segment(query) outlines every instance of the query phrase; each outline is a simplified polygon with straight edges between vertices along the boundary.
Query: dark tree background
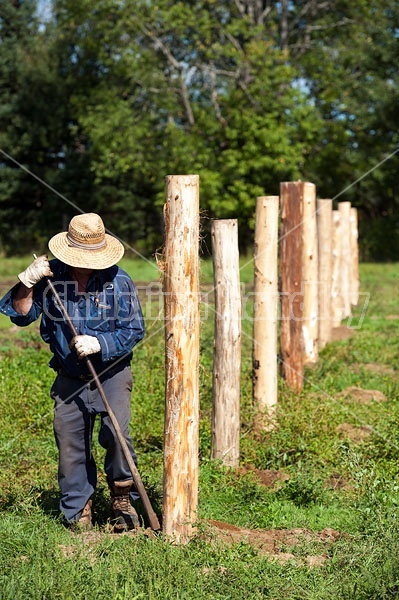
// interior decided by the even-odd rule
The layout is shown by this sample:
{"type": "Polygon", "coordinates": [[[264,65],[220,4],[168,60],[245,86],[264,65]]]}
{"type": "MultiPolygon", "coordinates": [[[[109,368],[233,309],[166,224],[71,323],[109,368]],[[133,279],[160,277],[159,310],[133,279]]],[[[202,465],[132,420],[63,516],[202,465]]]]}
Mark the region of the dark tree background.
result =
{"type": "Polygon", "coordinates": [[[251,248],[256,195],[278,194],[280,181],[303,179],[316,183],[318,197],[349,201],[359,209],[361,252],[363,260],[397,260],[399,224],[398,166],[399,162],[398,106],[399,0],[309,0],[305,1],[209,0],[177,2],[168,0],[55,0],[37,4],[35,0],[10,0],[0,3],[0,252],[11,253],[43,249],[49,236],[61,230],[78,210],[100,212],[108,227],[141,253],[152,254],[162,243],[162,206],[164,199],[164,177],[168,174],[199,173],[201,185],[201,208],[205,217],[239,218],[242,251],[251,248]],[[45,5],[47,18],[41,18],[45,5]]]}

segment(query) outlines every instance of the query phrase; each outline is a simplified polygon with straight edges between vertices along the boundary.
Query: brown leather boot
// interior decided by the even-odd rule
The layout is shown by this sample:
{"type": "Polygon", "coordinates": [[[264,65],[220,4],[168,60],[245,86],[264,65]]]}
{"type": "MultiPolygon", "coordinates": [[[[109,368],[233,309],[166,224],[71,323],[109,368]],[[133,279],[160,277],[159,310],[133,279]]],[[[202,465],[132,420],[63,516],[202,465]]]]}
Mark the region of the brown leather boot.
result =
{"type": "Polygon", "coordinates": [[[111,521],[116,531],[124,531],[138,529],[140,525],[139,519],[137,514],[131,503],[129,494],[133,485],[133,480],[128,480],[126,481],[115,481],[111,488],[112,505],[113,517],[111,521]]]}
{"type": "Polygon", "coordinates": [[[82,511],[80,518],[69,526],[72,531],[76,532],[87,531],[93,528],[92,519],[92,499],[89,499],[85,505],[82,511]]]}

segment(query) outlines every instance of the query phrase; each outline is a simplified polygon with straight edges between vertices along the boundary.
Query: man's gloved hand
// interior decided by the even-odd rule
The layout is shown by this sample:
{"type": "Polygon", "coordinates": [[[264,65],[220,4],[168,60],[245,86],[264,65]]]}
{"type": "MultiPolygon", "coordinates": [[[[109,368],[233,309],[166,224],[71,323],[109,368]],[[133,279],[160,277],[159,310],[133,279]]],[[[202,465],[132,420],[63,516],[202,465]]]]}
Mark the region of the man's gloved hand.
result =
{"type": "Polygon", "coordinates": [[[83,358],[87,356],[101,351],[101,347],[99,342],[97,338],[93,336],[87,335],[78,335],[73,338],[70,343],[70,348],[75,350],[79,358],[83,358]]]}
{"type": "Polygon", "coordinates": [[[27,288],[31,288],[42,279],[45,277],[49,277],[53,276],[47,256],[43,255],[44,256],[37,257],[30,265],[27,269],[19,274],[18,278],[27,288]]]}

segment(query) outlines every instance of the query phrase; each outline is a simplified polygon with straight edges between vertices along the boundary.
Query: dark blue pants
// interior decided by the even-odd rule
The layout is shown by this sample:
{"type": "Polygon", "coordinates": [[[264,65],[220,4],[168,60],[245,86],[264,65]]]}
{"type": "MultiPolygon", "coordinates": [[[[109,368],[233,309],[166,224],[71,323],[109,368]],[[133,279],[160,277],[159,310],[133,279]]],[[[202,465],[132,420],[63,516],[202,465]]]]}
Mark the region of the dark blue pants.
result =
{"type": "MultiPolygon", "coordinates": [[[[51,389],[51,396],[54,400],[54,432],[59,454],[58,479],[61,492],[60,510],[66,521],[71,522],[79,519],[82,510],[96,488],[97,480],[97,469],[92,453],[92,435],[96,415],[100,415],[99,443],[106,450],[104,467],[108,483],[133,479],[113,426],[102,402],[101,397],[94,382],[87,382],[58,375],[51,389]]],[[[137,465],[137,460],[129,432],[129,424],[131,416],[130,401],[133,381],[130,366],[125,368],[102,382],[105,395],[111,408],[114,413],[132,456],[137,465]]],[[[132,491],[132,500],[139,498],[137,492],[132,491]]]]}

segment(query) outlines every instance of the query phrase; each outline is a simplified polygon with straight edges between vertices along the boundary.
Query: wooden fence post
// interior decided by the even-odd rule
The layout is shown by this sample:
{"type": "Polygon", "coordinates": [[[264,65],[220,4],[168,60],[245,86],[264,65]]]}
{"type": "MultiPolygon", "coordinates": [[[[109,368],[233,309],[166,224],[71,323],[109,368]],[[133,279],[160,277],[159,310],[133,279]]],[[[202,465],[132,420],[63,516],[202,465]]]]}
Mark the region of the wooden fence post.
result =
{"type": "Polygon", "coordinates": [[[199,413],[199,255],[199,175],[172,175],[166,177],[166,202],[164,210],[165,220],[164,285],[166,366],[165,417],[163,508],[163,532],[179,543],[186,543],[194,533],[197,516],[198,492],[198,435],[199,413]]]}
{"type": "Polygon", "coordinates": [[[241,295],[239,269],[238,230],[238,221],[234,219],[227,220],[216,220],[212,222],[212,246],[214,270],[215,310],[215,330],[213,380],[212,441],[211,454],[212,459],[220,459],[227,466],[237,467],[239,462],[240,426],[240,374],[241,352],[241,295]]]}
{"type": "Polygon", "coordinates": [[[358,214],[356,208],[351,208],[350,220],[351,226],[351,252],[352,266],[351,289],[351,305],[357,306],[359,299],[359,289],[360,285],[359,278],[359,259],[358,236],[358,214]]]}
{"type": "Polygon", "coordinates": [[[343,302],[341,294],[341,273],[340,269],[341,263],[341,220],[339,210],[332,210],[332,273],[331,296],[331,321],[334,328],[339,327],[343,316],[343,302]]]}
{"type": "Polygon", "coordinates": [[[282,374],[290,388],[298,392],[302,390],[303,384],[304,353],[303,348],[302,316],[303,292],[302,284],[303,246],[302,230],[303,226],[303,182],[282,182],[280,186],[281,212],[280,249],[280,258],[279,263],[280,267],[281,295],[281,321],[280,344],[282,363],[282,374]]]}
{"type": "Polygon", "coordinates": [[[319,346],[321,350],[327,343],[331,341],[331,332],[332,328],[330,315],[331,311],[332,248],[332,200],[328,199],[317,200],[317,215],[318,237],[319,261],[319,346]]]}
{"type": "Polygon", "coordinates": [[[303,303],[302,321],[304,352],[304,364],[316,363],[318,359],[318,334],[319,322],[318,318],[319,308],[318,294],[319,290],[318,280],[319,276],[318,269],[318,245],[317,230],[316,207],[316,186],[312,183],[302,182],[303,206],[303,222],[302,229],[303,239],[302,256],[303,266],[302,271],[303,303]]]}
{"type": "Polygon", "coordinates": [[[278,311],[278,238],[279,196],[263,196],[257,198],[256,207],[254,260],[254,280],[255,288],[253,325],[253,394],[255,410],[254,429],[259,432],[263,430],[267,431],[273,429],[278,396],[277,373],[277,334],[278,311]]]}
{"type": "Polygon", "coordinates": [[[338,205],[338,210],[340,214],[341,242],[340,272],[341,288],[341,292],[343,307],[343,318],[348,317],[351,313],[351,285],[352,269],[351,246],[351,224],[350,220],[351,210],[351,206],[350,202],[340,202],[338,205]]]}

